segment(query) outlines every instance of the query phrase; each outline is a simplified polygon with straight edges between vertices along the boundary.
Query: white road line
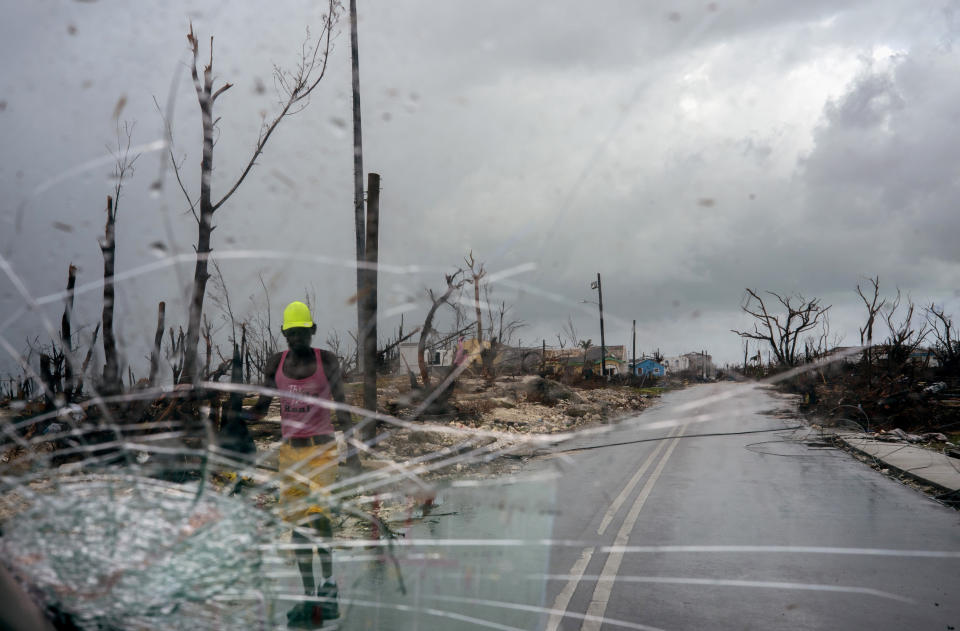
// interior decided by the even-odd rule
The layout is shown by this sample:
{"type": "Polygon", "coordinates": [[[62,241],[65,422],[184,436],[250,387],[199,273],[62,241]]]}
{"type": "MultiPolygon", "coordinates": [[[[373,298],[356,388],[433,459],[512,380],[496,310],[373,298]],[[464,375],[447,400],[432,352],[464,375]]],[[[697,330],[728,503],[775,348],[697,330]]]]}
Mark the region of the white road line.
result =
{"type": "MultiPolygon", "coordinates": [[[[599,631],[611,594],[615,579],[624,555],[623,551],[611,551],[608,557],[595,588],[587,613],[590,618],[586,619],[581,627],[581,631],[599,631]]],[[[641,510],[663,470],[667,462],[685,430],[685,426],[681,426],[675,437],[671,440],[669,446],[653,472],[639,494],[619,530],[615,540],[614,546],[626,546],[641,510]]]]}
{"type": "MultiPolygon", "coordinates": [[[[554,600],[552,612],[544,631],[556,631],[566,611],[570,601],[591,558],[595,548],[589,547],[583,550],[580,557],[575,563],[568,574],[570,578],[567,583],[554,600]]],[[[604,515],[597,533],[602,535],[624,502],[638,482],[656,459],[668,441],[661,441],[644,461],[639,469],[614,500],[604,515]]],[[[673,434],[672,428],[667,438],[673,434]]]]}
{"type": "MultiPolygon", "coordinates": [[[[609,525],[624,502],[633,490],[636,485],[646,472],[649,467],[659,454],[666,444],[666,440],[658,443],[657,448],[652,452],[614,500],[604,515],[597,532],[598,535],[603,535],[609,525]]],[[[673,434],[672,428],[667,438],[673,434]]]]}
{"type": "Polygon", "coordinates": [[[588,547],[583,550],[580,557],[571,568],[569,580],[563,589],[555,599],[550,617],[546,626],[545,631],[556,631],[565,613],[570,600],[579,582],[587,567],[595,549],[594,547],[588,547]]]}

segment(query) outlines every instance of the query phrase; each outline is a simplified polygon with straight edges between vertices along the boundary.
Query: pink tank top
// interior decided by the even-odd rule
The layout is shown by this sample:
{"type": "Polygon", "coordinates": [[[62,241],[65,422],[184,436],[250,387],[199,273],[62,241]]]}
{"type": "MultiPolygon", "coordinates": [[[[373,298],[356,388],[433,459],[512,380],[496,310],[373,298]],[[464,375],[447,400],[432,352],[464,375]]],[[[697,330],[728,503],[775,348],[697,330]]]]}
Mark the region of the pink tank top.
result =
{"type": "MultiPolygon", "coordinates": [[[[301,438],[324,434],[334,434],[330,408],[291,397],[281,396],[281,433],[283,438],[301,438]]],[[[332,401],[330,386],[323,369],[320,350],[314,348],[317,368],[315,373],[303,379],[293,379],[284,375],[283,368],[289,351],[284,351],[275,377],[277,389],[284,392],[290,392],[332,401]]]]}

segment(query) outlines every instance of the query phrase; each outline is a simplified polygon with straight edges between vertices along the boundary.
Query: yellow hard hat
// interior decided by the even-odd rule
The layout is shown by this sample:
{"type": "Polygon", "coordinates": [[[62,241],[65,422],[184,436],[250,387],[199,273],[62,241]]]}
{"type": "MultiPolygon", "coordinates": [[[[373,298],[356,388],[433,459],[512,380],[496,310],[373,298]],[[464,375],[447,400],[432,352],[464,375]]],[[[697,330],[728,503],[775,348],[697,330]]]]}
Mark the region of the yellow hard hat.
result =
{"type": "Polygon", "coordinates": [[[314,326],[308,306],[304,303],[299,301],[294,301],[287,305],[283,314],[283,319],[282,330],[286,331],[288,329],[302,327],[308,328],[314,326]]]}

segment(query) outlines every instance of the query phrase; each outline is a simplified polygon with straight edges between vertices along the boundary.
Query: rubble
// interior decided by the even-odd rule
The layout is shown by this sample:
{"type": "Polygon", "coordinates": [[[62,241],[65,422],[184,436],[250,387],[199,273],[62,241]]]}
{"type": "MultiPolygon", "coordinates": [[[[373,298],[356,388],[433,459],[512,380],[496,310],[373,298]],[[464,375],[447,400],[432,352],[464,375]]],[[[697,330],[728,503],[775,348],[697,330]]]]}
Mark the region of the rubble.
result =
{"type": "MultiPolygon", "coordinates": [[[[386,408],[400,419],[415,422],[429,422],[432,428],[422,430],[384,429],[371,460],[364,461],[367,465],[384,466],[372,461],[381,459],[397,463],[447,450],[473,450],[481,447],[492,454],[509,453],[544,435],[566,433],[591,424],[606,423],[638,412],[648,406],[656,395],[623,385],[595,388],[579,388],[534,376],[517,378],[507,377],[492,381],[467,378],[460,379],[455,386],[450,400],[453,416],[441,418],[417,416],[415,404],[404,398],[411,388],[402,380],[391,380],[382,384],[379,390],[386,408]],[[448,431],[436,431],[438,426],[448,431]]],[[[460,467],[443,468],[437,475],[447,475],[477,465],[477,461],[468,461],[460,467]]],[[[484,458],[483,466],[490,468],[489,458],[484,458]]]]}
{"type": "Polygon", "coordinates": [[[582,398],[569,387],[556,381],[539,377],[537,377],[527,382],[525,390],[528,400],[535,402],[539,402],[549,406],[555,405],[562,401],[582,402],[582,398]]]}

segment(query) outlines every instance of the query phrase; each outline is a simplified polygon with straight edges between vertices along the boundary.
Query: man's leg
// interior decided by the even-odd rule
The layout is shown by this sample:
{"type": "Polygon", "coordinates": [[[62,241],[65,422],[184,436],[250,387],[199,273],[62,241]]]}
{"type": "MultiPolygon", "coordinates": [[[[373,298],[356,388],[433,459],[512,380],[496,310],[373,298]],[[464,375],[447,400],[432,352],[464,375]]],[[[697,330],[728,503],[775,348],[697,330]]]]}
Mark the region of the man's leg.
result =
{"type": "Polygon", "coordinates": [[[314,517],[312,524],[316,532],[324,540],[316,546],[321,563],[321,577],[320,586],[316,592],[320,602],[323,620],[334,620],[340,617],[338,601],[339,597],[338,588],[333,578],[332,561],[332,550],[330,546],[332,539],[332,524],[327,516],[319,514],[314,517]]]}
{"type": "Polygon", "coordinates": [[[313,570],[313,544],[309,538],[295,530],[292,536],[292,543],[302,546],[296,550],[297,563],[299,568],[304,589],[304,593],[308,596],[314,596],[316,587],[313,570]]]}
{"type": "Polygon", "coordinates": [[[332,538],[332,525],[329,519],[323,514],[318,514],[314,516],[311,526],[322,539],[325,543],[317,544],[317,550],[321,563],[321,579],[326,579],[332,577],[332,553],[329,544],[332,538]]]}

